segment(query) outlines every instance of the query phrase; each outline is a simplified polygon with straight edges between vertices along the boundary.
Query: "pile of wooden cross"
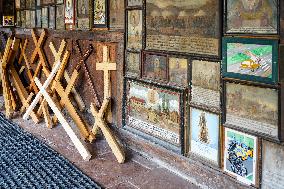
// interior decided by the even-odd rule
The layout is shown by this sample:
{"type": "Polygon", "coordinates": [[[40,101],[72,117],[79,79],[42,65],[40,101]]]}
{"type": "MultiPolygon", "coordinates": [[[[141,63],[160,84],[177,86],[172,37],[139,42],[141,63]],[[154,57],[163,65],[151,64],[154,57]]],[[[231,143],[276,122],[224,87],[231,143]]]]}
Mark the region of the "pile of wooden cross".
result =
{"type": "Polygon", "coordinates": [[[51,128],[59,122],[63,127],[70,138],[81,155],[85,160],[89,160],[92,156],[83,143],[77,136],[62,113],[64,108],[72,120],[78,128],[84,141],[89,142],[95,141],[95,137],[100,129],[105,137],[119,163],[123,163],[125,159],[124,153],[120,145],[105,121],[105,114],[112,112],[108,111],[111,97],[111,89],[110,70],[116,70],[116,64],[109,61],[109,54],[107,45],[103,47],[103,63],[96,63],[96,70],[104,70],[104,99],[101,106],[94,90],[94,104],[92,103],[90,108],[95,120],[92,130],[84,119],[80,111],[85,110],[85,105],[79,94],[74,87],[79,76],[79,69],[83,68],[87,76],[90,89],[95,89],[86,65],[86,61],[94,49],[91,45],[85,53],[82,52],[78,43],[76,46],[81,56],[80,60],[75,67],[71,77],[65,69],[71,53],[66,48],[66,42],[62,39],[58,52],[51,41],[49,47],[54,57],[54,61],[51,68],[50,67],[43,51],[43,45],[46,38],[46,32],[44,29],[39,38],[33,29],[32,36],[35,48],[31,56],[27,56],[26,51],[28,43],[28,38],[22,43],[14,37],[9,37],[6,43],[4,52],[1,56],[1,79],[5,104],[5,113],[7,118],[11,118],[14,112],[18,111],[18,105],[21,104],[20,112],[25,120],[31,117],[35,123],[39,123],[43,117],[48,128],[51,128]],[[25,87],[20,75],[24,70],[28,80],[29,86],[25,87]],[[20,49],[20,55],[18,61],[16,59],[17,50],[20,49]],[[22,67],[17,70],[15,66],[15,61],[22,67]],[[34,72],[30,65],[37,65],[34,72]],[[40,79],[46,78],[46,80],[42,85],[40,79]],[[63,80],[68,84],[64,89],[63,80]],[[69,98],[73,96],[75,100],[73,101],[69,98]],[[54,114],[50,114],[50,108],[54,114]],[[44,77],[40,76],[44,73],[44,77]]]}

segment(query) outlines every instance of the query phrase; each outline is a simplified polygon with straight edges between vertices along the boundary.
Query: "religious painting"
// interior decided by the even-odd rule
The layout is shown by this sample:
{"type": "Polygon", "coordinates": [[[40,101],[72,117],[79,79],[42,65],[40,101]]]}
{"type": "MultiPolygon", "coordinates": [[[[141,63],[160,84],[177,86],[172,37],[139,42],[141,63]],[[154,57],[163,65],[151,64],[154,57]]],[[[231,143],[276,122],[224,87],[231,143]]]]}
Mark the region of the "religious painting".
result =
{"type": "Polygon", "coordinates": [[[42,28],[48,28],[48,21],[49,23],[48,18],[48,7],[43,7],[42,10],[42,21],[41,19],[42,23],[42,28]]]}
{"type": "Polygon", "coordinates": [[[219,163],[219,138],[220,120],[219,115],[204,111],[200,109],[190,107],[190,129],[191,133],[190,142],[190,151],[195,154],[211,162],[216,165],[220,164],[219,163]]]}
{"type": "Polygon", "coordinates": [[[26,25],[25,23],[26,27],[26,28],[30,28],[31,26],[31,21],[30,10],[26,10],[26,25]]]}
{"type": "Polygon", "coordinates": [[[126,20],[128,21],[127,28],[127,48],[130,49],[137,50],[141,50],[142,48],[142,27],[143,23],[142,14],[142,10],[132,10],[127,12],[128,19],[126,20]]]}
{"type": "Polygon", "coordinates": [[[191,91],[192,96],[191,100],[191,104],[197,105],[199,106],[203,106],[207,108],[211,108],[216,110],[220,110],[220,104],[221,104],[220,100],[221,96],[220,91],[220,62],[208,61],[203,60],[199,60],[195,59],[197,60],[192,60],[192,70],[191,91]]]}
{"type": "Polygon", "coordinates": [[[136,53],[128,52],[126,54],[126,74],[127,76],[140,77],[140,53],[136,53]]]}
{"type": "Polygon", "coordinates": [[[151,136],[166,142],[177,147],[181,146],[182,139],[181,138],[181,122],[182,114],[180,105],[181,103],[181,93],[149,85],[136,82],[128,82],[129,88],[127,100],[127,125],[140,131],[151,136]]]}
{"type": "Polygon", "coordinates": [[[93,24],[94,28],[107,28],[107,20],[108,22],[107,13],[107,1],[105,0],[94,0],[93,9],[93,24]]]}
{"type": "Polygon", "coordinates": [[[226,33],[245,33],[266,34],[278,34],[278,12],[277,8],[278,4],[278,0],[227,0],[226,9],[227,14],[226,17],[226,33]]]}
{"type": "Polygon", "coordinates": [[[188,85],[188,59],[185,58],[169,57],[169,81],[170,83],[175,85],[187,87],[188,85]]]}
{"type": "Polygon", "coordinates": [[[26,14],[24,10],[22,10],[21,13],[21,27],[24,28],[26,27],[26,14]]]}
{"type": "Polygon", "coordinates": [[[55,1],[57,0],[41,0],[41,5],[48,5],[55,4],[55,1]]]}
{"type": "Polygon", "coordinates": [[[124,12],[125,14],[124,7],[124,0],[110,0],[109,15],[109,22],[110,28],[115,29],[124,29],[124,12]]]}
{"type": "Polygon", "coordinates": [[[226,97],[226,112],[225,125],[231,125],[232,127],[236,127],[243,130],[269,138],[278,139],[278,92],[276,89],[264,88],[254,86],[250,86],[239,84],[231,83],[227,82],[225,85],[226,91],[225,93],[226,97]]]}
{"type": "Polygon", "coordinates": [[[36,26],[37,28],[41,28],[41,9],[37,9],[36,12],[36,26]]]}
{"type": "Polygon", "coordinates": [[[89,4],[90,4],[89,0],[77,0],[77,25],[78,29],[83,30],[89,30],[90,28],[89,11],[89,4]]]}
{"type": "Polygon", "coordinates": [[[16,9],[20,9],[21,7],[21,0],[15,0],[15,7],[16,9]]]}
{"type": "Polygon", "coordinates": [[[74,4],[74,0],[65,0],[65,9],[64,7],[65,15],[65,24],[74,24],[75,22],[75,13],[74,4]]]}
{"type": "Polygon", "coordinates": [[[41,6],[41,0],[36,0],[36,5],[37,7],[41,6]]]}
{"type": "Polygon", "coordinates": [[[64,6],[63,4],[61,5],[57,5],[56,8],[56,30],[63,30],[65,29],[64,16],[64,6]]]}
{"type": "Polygon", "coordinates": [[[140,8],[143,4],[142,0],[127,0],[127,6],[129,7],[140,6],[140,8]]]}
{"type": "Polygon", "coordinates": [[[36,12],[35,10],[31,10],[30,13],[30,26],[31,28],[35,28],[36,26],[36,14],[35,16],[36,12]]]}
{"type": "Polygon", "coordinates": [[[143,60],[143,69],[142,67],[143,73],[143,77],[154,80],[159,81],[167,81],[167,56],[165,55],[161,55],[148,53],[144,53],[143,60]]]}
{"type": "Polygon", "coordinates": [[[4,27],[8,26],[6,27],[10,26],[14,26],[15,22],[14,24],[14,16],[3,16],[3,25],[4,27]]]}
{"type": "Polygon", "coordinates": [[[225,136],[224,141],[225,139],[224,158],[224,170],[230,174],[234,176],[240,181],[249,185],[255,185],[256,181],[256,175],[258,156],[258,142],[255,136],[250,135],[237,131],[225,127],[225,136]]]}
{"type": "Polygon", "coordinates": [[[34,9],[35,7],[35,2],[36,4],[35,0],[26,0],[26,7],[30,9],[34,9]]]}
{"type": "Polygon", "coordinates": [[[269,83],[273,84],[278,82],[278,40],[259,39],[237,38],[223,38],[223,72],[225,77],[229,77],[233,78],[269,83]]]}
{"type": "Polygon", "coordinates": [[[146,49],[153,50],[159,50],[180,52],[185,53],[218,56],[219,54],[219,38],[221,33],[219,23],[220,23],[219,16],[220,11],[219,6],[219,1],[199,0],[184,1],[176,0],[146,0],[146,49]]]}
{"type": "Polygon", "coordinates": [[[64,2],[64,0],[57,0],[56,3],[57,4],[63,4],[64,2]]]}
{"type": "Polygon", "coordinates": [[[49,28],[51,29],[55,29],[55,25],[56,25],[55,21],[56,17],[55,19],[56,14],[55,10],[55,6],[50,6],[49,9],[49,28]]]}
{"type": "Polygon", "coordinates": [[[284,187],[283,179],[284,177],[284,158],[283,160],[284,154],[284,147],[281,145],[263,140],[262,145],[262,181],[261,188],[264,189],[283,189],[284,187]]]}
{"type": "Polygon", "coordinates": [[[21,27],[21,11],[16,11],[16,25],[17,27],[21,27]]]}
{"type": "Polygon", "coordinates": [[[26,0],[20,0],[20,7],[21,9],[25,9],[26,7],[26,0]]]}

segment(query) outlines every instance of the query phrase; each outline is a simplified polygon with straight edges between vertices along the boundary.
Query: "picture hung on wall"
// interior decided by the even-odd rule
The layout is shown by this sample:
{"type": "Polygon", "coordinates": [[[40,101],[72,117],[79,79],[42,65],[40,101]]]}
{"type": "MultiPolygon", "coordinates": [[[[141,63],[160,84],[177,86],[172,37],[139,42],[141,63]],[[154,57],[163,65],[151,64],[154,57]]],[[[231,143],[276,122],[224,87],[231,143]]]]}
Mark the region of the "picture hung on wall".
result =
{"type": "Polygon", "coordinates": [[[26,27],[27,28],[31,28],[31,21],[30,10],[26,10],[26,25],[25,23],[26,27]]]}
{"type": "Polygon", "coordinates": [[[64,2],[64,0],[56,0],[56,4],[63,4],[64,2]]]}
{"type": "Polygon", "coordinates": [[[182,86],[187,87],[188,85],[188,59],[184,58],[173,57],[169,57],[169,82],[174,85],[182,86]]]}
{"type": "Polygon", "coordinates": [[[127,47],[128,49],[137,50],[141,50],[142,48],[142,27],[143,23],[142,14],[142,10],[132,10],[127,12],[127,22],[128,20],[127,29],[127,47]]]}
{"type": "Polygon", "coordinates": [[[194,54],[199,54],[217,56],[219,55],[219,39],[220,35],[219,18],[219,1],[210,1],[206,0],[192,1],[168,0],[146,0],[146,49],[153,50],[159,50],[180,52],[194,54]]]}
{"type": "Polygon", "coordinates": [[[51,29],[55,29],[56,24],[55,21],[56,17],[55,19],[56,14],[55,10],[55,6],[49,6],[49,28],[51,29]]]}
{"type": "Polygon", "coordinates": [[[105,0],[94,0],[93,5],[93,27],[96,28],[106,28],[108,27],[107,6],[107,1],[105,0]]]}
{"type": "Polygon", "coordinates": [[[48,22],[49,24],[48,17],[48,7],[43,7],[41,13],[42,11],[42,28],[48,28],[48,22]]]}
{"type": "Polygon", "coordinates": [[[278,11],[277,7],[278,3],[278,0],[226,0],[226,13],[227,11],[225,22],[226,20],[226,33],[239,33],[268,34],[278,34],[278,11]]]}
{"type": "Polygon", "coordinates": [[[35,0],[29,0],[29,8],[31,9],[35,9],[35,4],[36,6],[35,2],[36,4],[35,0]]]}
{"type": "Polygon", "coordinates": [[[14,26],[14,16],[3,16],[3,25],[4,27],[9,26],[14,26]]]}
{"type": "Polygon", "coordinates": [[[224,170],[228,173],[236,177],[240,181],[245,183],[249,185],[255,185],[256,183],[257,158],[258,154],[258,142],[255,136],[250,135],[237,131],[225,127],[225,134],[224,165],[224,170]]]}
{"type": "Polygon", "coordinates": [[[15,0],[15,7],[16,9],[20,9],[21,7],[21,0],[15,0]]]}
{"type": "Polygon", "coordinates": [[[65,9],[64,7],[65,15],[65,24],[73,24],[74,26],[75,22],[75,15],[74,4],[74,0],[65,0],[65,9]]]}
{"type": "Polygon", "coordinates": [[[41,0],[36,0],[36,5],[37,7],[41,6],[41,0]]]}
{"type": "Polygon", "coordinates": [[[77,0],[77,25],[78,29],[85,30],[89,30],[90,26],[89,11],[89,2],[90,4],[89,0],[77,0]]]}
{"type": "Polygon", "coordinates": [[[143,71],[142,75],[145,79],[146,78],[157,81],[163,81],[167,82],[167,66],[167,56],[162,54],[154,54],[146,52],[144,52],[143,55],[143,61],[142,66],[143,64],[142,71],[143,71]]]}
{"type": "Polygon", "coordinates": [[[284,156],[284,147],[281,145],[263,140],[262,145],[262,183],[261,188],[266,189],[275,188],[279,189],[283,188],[283,181],[282,177],[284,174],[284,161],[282,157],[284,156]]]}
{"type": "Polygon", "coordinates": [[[127,0],[127,5],[128,7],[139,6],[141,7],[143,4],[142,0],[127,0]]]}
{"type": "Polygon", "coordinates": [[[64,6],[63,4],[61,5],[57,5],[56,8],[56,30],[63,30],[65,29],[64,16],[64,6]]]}
{"type": "Polygon", "coordinates": [[[157,139],[167,143],[176,147],[181,147],[182,141],[183,140],[181,136],[183,132],[182,128],[181,119],[183,116],[181,105],[182,98],[181,97],[181,93],[153,86],[135,82],[128,81],[127,112],[127,125],[143,133],[151,136],[157,139]]]}
{"type": "Polygon", "coordinates": [[[20,0],[20,7],[21,9],[25,9],[26,7],[26,0],[20,0]]]}
{"type": "Polygon", "coordinates": [[[249,131],[255,134],[265,137],[271,138],[277,140],[278,138],[278,92],[276,89],[264,88],[254,86],[250,86],[239,84],[231,83],[227,82],[225,85],[226,91],[226,108],[225,125],[230,125],[233,127],[237,127],[246,131],[249,131]]]}
{"type": "Polygon", "coordinates": [[[55,4],[55,1],[57,0],[41,0],[41,5],[50,5],[55,4]]]}
{"type": "Polygon", "coordinates": [[[278,40],[260,39],[237,38],[233,38],[223,38],[223,76],[228,77],[235,78],[245,80],[256,81],[266,83],[278,83],[278,40]]]}
{"type": "Polygon", "coordinates": [[[26,26],[26,14],[24,10],[22,10],[21,13],[21,27],[25,28],[26,26]]]}
{"type": "Polygon", "coordinates": [[[199,60],[192,60],[192,70],[191,91],[192,96],[191,100],[191,104],[192,104],[209,108],[213,108],[216,110],[220,110],[220,94],[220,62],[209,61],[199,60]]]}
{"type": "Polygon", "coordinates": [[[219,137],[220,127],[220,120],[219,115],[204,111],[203,110],[191,107],[190,110],[190,129],[191,135],[189,145],[190,143],[190,151],[195,154],[211,162],[216,165],[219,165],[219,148],[220,150],[219,144],[220,140],[219,142],[220,135],[219,137]]]}
{"type": "Polygon", "coordinates": [[[115,29],[124,29],[124,0],[112,0],[108,3],[110,3],[109,10],[109,27],[115,29]]]}
{"type": "Polygon", "coordinates": [[[36,12],[36,26],[37,28],[41,28],[41,9],[37,9],[36,12]]]}
{"type": "Polygon", "coordinates": [[[31,10],[30,13],[30,26],[31,28],[35,28],[36,26],[36,14],[35,16],[36,12],[35,10],[31,10]]]}
{"type": "Polygon", "coordinates": [[[140,77],[140,72],[141,74],[140,67],[140,53],[127,52],[126,55],[126,74],[127,76],[140,77]]]}
{"type": "Polygon", "coordinates": [[[16,25],[17,27],[21,27],[21,12],[20,11],[16,11],[16,25]]]}
{"type": "Polygon", "coordinates": [[[25,6],[26,9],[31,9],[30,4],[31,6],[31,0],[25,0],[26,3],[25,6]]]}

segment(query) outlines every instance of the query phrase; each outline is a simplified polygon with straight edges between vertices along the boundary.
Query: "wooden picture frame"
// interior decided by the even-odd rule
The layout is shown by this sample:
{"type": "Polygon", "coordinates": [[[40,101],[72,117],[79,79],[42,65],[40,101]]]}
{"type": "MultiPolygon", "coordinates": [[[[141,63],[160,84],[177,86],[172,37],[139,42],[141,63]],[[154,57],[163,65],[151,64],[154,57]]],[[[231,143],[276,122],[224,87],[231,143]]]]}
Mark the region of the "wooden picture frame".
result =
{"type": "Polygon", "coordinates": [[[56,30],[63,30],[65,29],[64,16],[64,4],[59,4],[61,5],[56,5],[56,30]]]}
{"type": "Polygon", "coordinates": [[[16,9],[20,9],[21,7],[21,0],[15,0],[15,7],[16,9]]]}
{"type": "Polygon", "coordinates": [[[41,11],[42,17],[41,18],[42,24],[42,28],[48,28],[49,18],[48,12],[49,13],[48,7],[42,7],[41,11]]]}
{"type": "Polygon", "coordinates": [[[26,7],[26,0],[20,0],[20,9],[25,9],[26,7]]]}
{"type": "Polygon", "coordinates": [[[49,23],[48,25],[49,29],[55,29],[56,27],[56,7],[54,6],[49,6],[49,23]]]}
{"type": "Polygon", "coordinates": [[[57,0],[41,0],[41,6],[54,5],[56,1],[57,0]]]}
{"type": "Polygon", "coordinates": [[[41,5],[41,0],[36,0],[36,7],[40,7],[41,5]]]}
{"type": "Polygon", "coordinates": [[[126,52],[125,55],[125,74],[126,76],[140,78],[141,74],[141,53],[139,52],[126,52]]]}
{"type": "Polygon", "coordinates": [[[125,23],[125,0],[110,0],[109,3],[109,28],[112,29],[124,29],[125,23]]]}
{"type": "Polygon", "coordinates": [[[169,55],[168,58],[168,80],[170,85],[173,85],[179,87],[187,88],[190,79],[189,72],[190,65],[190,61],[188,57],[177,56],[173,55],[169,55]]]}
{"type": "Polygon", "coordinates": [[[26,27],[26,15],[25,10],[21,10],[21,27],[24,28],[26,27]]]}
{"type": "Polygon", "coordinates": [[[256,186],[258,182],[259,177],[258,176],[259,143],[257,137],[244,133],[225,127],[224,130],[224,168],[223,168],[225,172],[234,177],[238,180],[248,185],[256,186]]]}
{"type": "Polygon", "coordinates": [[[42,26],[41,20],[42,14],[41,13],[41,9],[36,9],[36,28],[41,28],[42,26]]]}
{"type": "Polygon", "coordinates": [[[225,28],[224,26],[225,33],[230,34],[241,34],[250,35],[248,34],[257,35],[277,35],[279,32],[279,0],[256,0],[252,1],[242,0],[225,0],[225,9],[224,22],[225,28]]]}
{"type": "Polygon", "coordinates": [[[31,11],[29,10],[27,10],[25,11],[26,15],[26,22],[25,27],[27,28],[31,28],[31,13],[30,15],[31,11]]]}
{"type": "Polygon", "coordinates": [[[143,5],[143,0],[126,0],[126,6],[129,7],[142,7],[143,5]]]}
{"type": "Polygon", "coordinates": [[[21,21],[21,12],[22,11],[18,10],[16,12],[16,27],[21,27],[22,26],[21,21]]]}
{"type": "Polygon", "coordinates": [[[238,82],[233,82],[225,81],[224,86],[224,108],[225,106],[224,115],[224,126],[231,128],[240,130],[244,132],[262,137],[271,140],[279,142],[283,136],[282,134],[280,114],[280,99],[279,101],[280,91],[276,88],[265,86],[258,86],[250,84],[246,84],[238,82]]]}
{"type": "Polygon", "coordinates": [[[92,3],[92,25],[94,29],[98,28],[100,29],[104,28],[106,29],[108,28],[109,20],[108,3],[108,1],[106,0],[93,0],[92,3]]]}
{"type": "Polygon", "coordinates": [[[64,13],[65,17],[64,15],[65,19],[65,24],[75,25],[73,24],[75,24],[75,0],[65,0],[64,5],[64,9],[65,15],[64,13]]]}
{"type": "Polygon", "coordinates": [[[189,135],[188,140],[189,146],[189,157],[195,156],[199,158],[195,158],[208,163],[219,168],[221,160],[221,152],[222,146],[220,145],[222,137],[221,128],[221,118],[220,114],[219,114],[191,106],[189,116],[189,135]]]}
{"type": "Polygon", "coordinates": [[[82,30],[89,30],[90,28],[90,7],[91,3],[90,0],[76,0],[77,6],[77,29],[82,30]]]}
{"type": "Polygon", "coordinates": [[[30,26],[31,28],[35,28],[36,26],[36,11],[35,10],[31,10],[30,13],[30,26]]]}
{"type": "Polygon", "coordinates": [[[223,76],[225,77],[234,78],[242,80],[254,81],[263,83],[274,84],[278,83],[278,40],[268,39],[246,38],[229,37],[225,37],[223,40],[223,46],[222,44],[223,52],[223,76]],[[238,47],[238,51],[236,51],[236,47],[238,47]]]}
{"type": "Polygon", "coordinates": [[[56,0],[56,4],[64,4],[64,0],[56,0]]]}
{"type": "Polygon", "coordinates": [[[125,118],[124,128],[139,135],[140,136],[160,145],[176,153],[183,154],[184,152],[184,91],[171,88],[166,88],[140,81],[130,79],[125,81],[127,90],[125,100],[126,105],[124,110],[125,118]],[[153,108],[145,107],[148,105],[153,108]],[[156,113],[161,110],[161,113],[156,113]],[[171,100],[171,106],[169,103],[171,100]],[[161,106],[157,105],[161,103],[161,106]],[[166,114],[171,114],[167,116],[166,114]]]}
{"type": "Polygon", "coordinates": [[[159,82],[167,83],[168,81],[168,56],[165,54],[153,52],[149,52],[143,51],[142,56],[142,76],[143,78],[159,82]]]}
{"type": "Polygon", "coordinates": [[[3,27],[10,27],[15,25],[14,20],[14,16],[3,16],[3,27]]]}
{"type": "Polygon", "coordinates": [[[138,51],[143,49],[143,14],[142,10],[137,9],[139,10],[130,10],[126,11],[127,20],[126,29],[126,48],[129,50],[136,50],[138,51]]]}

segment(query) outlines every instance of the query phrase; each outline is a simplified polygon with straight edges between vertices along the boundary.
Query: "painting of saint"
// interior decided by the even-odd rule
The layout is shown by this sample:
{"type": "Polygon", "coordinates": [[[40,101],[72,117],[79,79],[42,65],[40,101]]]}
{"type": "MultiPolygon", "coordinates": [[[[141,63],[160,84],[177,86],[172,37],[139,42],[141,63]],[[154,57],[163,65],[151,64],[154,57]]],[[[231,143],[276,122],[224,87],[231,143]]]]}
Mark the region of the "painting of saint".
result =
{"type": "Polygon", "coordinates": [[[110,0],[110,7],[109,11],[110,21],[110,28],[121,29],[125,28],[124,27],[124,12],[125,14],[124,7],[124,0],[110,0]]]}
{"type": "Polygon", "coordinates": [[[272,34],[277,34],[278,30],[277,22],[278,18],[277,8],[278,0],[227,0],[227,33],[249,33],[272,34]]]}
{"type": "Polygon", "coordinates": [[[77,21],[78,29],[87,30],[90,28],[89,15],[89,0],[77,0],[77,21]]]}
{"type": "Polygon", "coordinates": [[[106,1],[104,0],[95,0],[94,3],[94,23],[92,24],[97,25],[105,25],[107,24],[106,5],[106,1]]]}
{"type": "Polygon", "coordinates": [[[141,50],[142,48],[142,10],[130,10],[132,11],[128,11],[128,19],[127,38],[127,48],[130,49],[137,50],[141,50]]]}
{"type": "Polygon", "coordinates": [[[126,74],[130,76],[139,77],[140,77],[140,53],[132,53],[128,52],[126,56],[126,74]]]}
{"type": "Polygon", "coordinates": [[[66,0],[65,3],[65,24],[74,24],[74,0],[66,0]]]}
{"type": "Polygon", "coordinates": [[[42,18],[41,16],[42,20],[42,28],[48,28],[48,7],[43,7],[42,10],[42,18]]]}
{"type": "Polygon", "coordinates": [[[188,61],[187,59],[179,58],[170,57],[169,60],[169,81],[170,83],[186,87],[188,84],[188,79],[187,81],[188,75],[188,61]]]}
{"type": "Polygon", "coordinates": [[[36,26],[37,28],[41,28],[41,9],[37,9],[36,12],[36,26]]]}
{"type": "Polygon", "coordinates": [[[65,29],[64,16],[64,5],[57,5],[56,8],[56,30],[63,30],[65,29]]]}
{"type": "Polygon", "coordinates": [[[49,9],[49,28],[51,29],[55,29],[55,23],[56,25],[55,20],[55,6],[50,6],[49,9]]]}
{"type": "Polygon", "coordinates": [[[167,58],[166,56],[150,54],[143,54],[145,55],[144,59],[143,74],[144,77],[158,81],[166,81],[167,79],[167,58]]]}

